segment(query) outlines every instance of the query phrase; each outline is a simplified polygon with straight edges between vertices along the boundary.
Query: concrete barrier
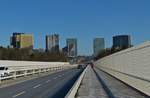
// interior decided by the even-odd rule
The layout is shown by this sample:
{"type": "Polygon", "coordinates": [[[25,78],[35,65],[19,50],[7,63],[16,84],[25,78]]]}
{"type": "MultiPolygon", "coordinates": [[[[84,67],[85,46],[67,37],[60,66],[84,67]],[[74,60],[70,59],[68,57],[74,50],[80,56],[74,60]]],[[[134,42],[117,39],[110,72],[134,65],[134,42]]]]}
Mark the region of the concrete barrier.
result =
{"type": "Polygon", "coordinates": [[[105,71],[110,74],[121,80],[140,91],[150,96],[150,41],[149,41],[137,46],[133,47],[117,53],[115,53],[109,56],[103,58],[95,62],[95,65],[104,71],[105,71]]]}
{"type": "Polygon", "coordinates": [[[66,98],[75,98],[75,96],[82,81],[85,74],[87,70],[90,66],[87,66],[86,68],[82,73],[78,79],[68,93],[65,97],[66,98]]]}

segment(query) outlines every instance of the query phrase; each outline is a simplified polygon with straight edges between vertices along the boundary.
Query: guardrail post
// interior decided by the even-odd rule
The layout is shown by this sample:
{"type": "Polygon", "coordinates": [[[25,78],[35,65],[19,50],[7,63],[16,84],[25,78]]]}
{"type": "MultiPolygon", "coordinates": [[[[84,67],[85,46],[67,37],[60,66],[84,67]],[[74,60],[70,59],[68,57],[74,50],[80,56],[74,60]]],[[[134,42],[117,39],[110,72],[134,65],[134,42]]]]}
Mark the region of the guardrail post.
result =
{"type": "Polygon", "coordinates": [[[49,70],[49,68],[47,68],[47,73],[49,70]]]}
{"type": "Polygon", "coordinates": [[[2,81],[0,76],[0,78],[0,84],[2,81]]]}
{"type": "Polygon", "coordinates": [[[24,76],[27,76],[27,70],[24,71],[24,76]]]}
{"type": "Polygon", "coordinates": [[[52,71],[55,71],[55,67],[54,68],[53,66],[52,71]]]}
{"type": "Polygon", "coordinates": [[[34,72],[34,68],[32,71],[32,75],[33,75],[35,71],[34,72]]]}
{"type": "Polygon", "coordinates": [[[48,73],[50,70],[50,68],[48,68],[48,73]]]}
{"type": "Polygon", "coordinates": [[[17,72],[15,71],[13,75],[13,79],[16,79],[16,76],[17,72]]]}
{"type": "Polygon", "coordinates": [[[45,67],[44,72],[47,72],[47,68],[46,69],[45,67]]]}
{"type": "Polygon", "coordinates": [[[39,69],[38,72],[39,75],[41,73],[41,69],[39,69]]]}
{"type": "Polygon", "coordinates": [[[57,71],[57,67],[55,67],[55,71],[57,71]]]}

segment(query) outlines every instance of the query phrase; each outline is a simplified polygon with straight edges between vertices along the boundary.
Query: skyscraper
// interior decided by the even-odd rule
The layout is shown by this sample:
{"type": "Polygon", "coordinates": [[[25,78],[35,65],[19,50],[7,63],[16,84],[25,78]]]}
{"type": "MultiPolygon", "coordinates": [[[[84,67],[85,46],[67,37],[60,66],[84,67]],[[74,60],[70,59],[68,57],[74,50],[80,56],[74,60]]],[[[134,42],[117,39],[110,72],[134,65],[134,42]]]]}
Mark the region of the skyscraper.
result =
{"type": "Polygon", "coordinates": [[[104,38],[95,38],[93,42],[93,43],[94,56],[97,56],[105,47],[105,45],[104,38]]]}
{"type": "Polygon", "coordinates": [[[116,35],[118,36],[114,36],[113,39],[113,48],[127,48],[131,47],[131,39],[130,35],[116,35]]]}
{"type": "Polygon", "coordinates": [[[68,57],[76,57],[77,55],[77,39],[75,38],[70,38],[66,40],[67,46],[68,52],[67,50],[68,54],[67,52],[68,57]]]}
{"type": "Polygon", "coordinates": [[[67,56],[68,51],[68,47],[66,46],[62,48],[62,53],[67,56]]]}
{"type": "Polygon", "coordinates": [[[58,53],[59,51],[59,35],[57,34],[53,34],[55,35],[46,35],[46,51],[49,52],[54,53],[58,53]]]}
{"type": "Polygon", "coordinates": [[[11,38],[11,42],[10,42],[14,49],[15,48],[33,48],[33,38],[32,34],[28,34],[15,32],[14,34],[13,32],[13,36],[11,38]]]}

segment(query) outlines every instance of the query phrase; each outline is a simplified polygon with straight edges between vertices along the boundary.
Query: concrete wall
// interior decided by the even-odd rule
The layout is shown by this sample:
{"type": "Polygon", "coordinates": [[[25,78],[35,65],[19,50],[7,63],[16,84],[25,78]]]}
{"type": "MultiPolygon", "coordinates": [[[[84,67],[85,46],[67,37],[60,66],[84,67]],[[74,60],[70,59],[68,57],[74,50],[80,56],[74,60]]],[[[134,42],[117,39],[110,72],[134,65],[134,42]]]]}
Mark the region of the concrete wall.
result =
{"type": "Polygon", "coordinates": [[[146,94],[150,95],[150,41],[149,41],[137,46],[133,47],[117,53],[111,55],[103,58],[99,60],[96,62],[95,63],[96,66],[105,71],[106,71],[111,74],[125,82],[134,87],[137,89],[141,90],[143,93],[143,90],[146,94]],[[144,88],[146,87],[147,88],[146,93],[144,89],[144,88]],[[139,85],[137,84],[135,84],[139,82],[139,85]],[[133,80],[133,81],[130,80],[134,79],[133,80]],[[142,86],[139,86],[140,84],[142,86]],[[131,78],[133,79],[130,79],[131,78]]]}
{"type": "Polygon", "coordinates": [[[0,66],[6,66],[11,70],[16,70],[17,67],[17,69],[20,68],[22,69],[23,67],[24,69],[27,68],[31,69],[34,68],[47,68],[54,67],[65,66],[63,67],[68,66],[70,66],[68,62],[40,62],[26,61],[18,61],[4,60],[0,60],[0,66]]]}

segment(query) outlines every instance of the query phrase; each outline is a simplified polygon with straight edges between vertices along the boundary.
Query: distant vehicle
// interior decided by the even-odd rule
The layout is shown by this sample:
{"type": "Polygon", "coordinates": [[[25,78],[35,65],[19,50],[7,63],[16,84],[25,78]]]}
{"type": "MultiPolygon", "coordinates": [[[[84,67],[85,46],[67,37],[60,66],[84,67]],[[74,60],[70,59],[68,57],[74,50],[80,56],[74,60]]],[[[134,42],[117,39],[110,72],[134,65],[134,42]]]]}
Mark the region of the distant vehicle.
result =
{"type": "Polygon", "coordinates": [[[87,63],[92,67],[90,68],[94,68],[94,64],[91,62],[92,63],[87,63]]]}
{"type": "Polygon", "coordinates": [[[9,75],[10,74],[10,70],[9,72],[8,67],[0,66],[0,77],[4,77],[9,75]]]}
{"type": "Polygon", "coordinates": [[[86,65],[84,64],[79,64],[77,67],[77,69],[82,69],[86,68],[86,65]]]}
{"type": "Polygon", "coordinates": [[[94,68],[94,64],[92,63],[90,63],[90,65],[93,69],[94,68]]]}

